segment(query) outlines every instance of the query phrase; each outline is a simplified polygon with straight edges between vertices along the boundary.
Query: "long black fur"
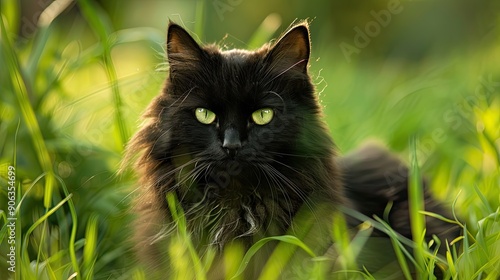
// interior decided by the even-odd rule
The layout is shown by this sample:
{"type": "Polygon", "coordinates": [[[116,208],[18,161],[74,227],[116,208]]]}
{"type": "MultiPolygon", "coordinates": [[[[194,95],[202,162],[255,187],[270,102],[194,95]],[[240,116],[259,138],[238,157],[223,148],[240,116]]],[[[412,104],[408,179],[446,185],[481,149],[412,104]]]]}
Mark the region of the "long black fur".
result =
{"type": "MultiPolygon", "coordinates": [[[[163,245],[175,228],[166,199],[167,194],[175,194],[185,214],[188,230],[197,250],[201,252],[212,246],[220,250],[235,240],[241,241],[247,248],[261,237],[284,234],[288,232],[299,209],[304,208],[314,211],[318,205],[324,205],[332,214],[339,205],[352,207],[369,216],[382,214],[388,202],[393,200],[394,208],[391,214],[391,224],[404,235],[410,236],[407,220],[407,181],[403,180],[396,185],[388,184],[383,174],[390,173],[404,165],[388,153],[377,149],[363,150],[338,162],[334,144],[324,123],[319,103],[308,70],[310,49],[308,25],[304,22],[293,26],[275,43],[266,45],[255,51],[236,50],[222,51],[214,45],[200,47],[191,36],[178,25],[171,23],[168,30],[167,51],[170,70],[163,91],[152,102],[144,114],[145,122],[129,144],[127,161],[139,153],[137,164],[140,180],[139,196],[135,204],[138,217],[135,227],[138,254],[150,271],[167,269],[167,245],[163,245]],[[269,124],[259,125],[251,121],[251,113],[261,108],[272,108],[275,116],[269,124]],[[200,107],[210,109],[218,116],[213,124],[203,124],[196,120],[193,112],[200,107]],[[222,145],[227,135],[237,136],[241,145],[230,151],[222,145]]],[[[441,222],[429,222],[430,234],[446,232],[445,237],[451,238],[449,226],[441,222]]],[[[426,201],[429,211],[444,212],[427,194],[426,201]]],[[[328,216],[314,223],[330,223],[328,216]]]]}

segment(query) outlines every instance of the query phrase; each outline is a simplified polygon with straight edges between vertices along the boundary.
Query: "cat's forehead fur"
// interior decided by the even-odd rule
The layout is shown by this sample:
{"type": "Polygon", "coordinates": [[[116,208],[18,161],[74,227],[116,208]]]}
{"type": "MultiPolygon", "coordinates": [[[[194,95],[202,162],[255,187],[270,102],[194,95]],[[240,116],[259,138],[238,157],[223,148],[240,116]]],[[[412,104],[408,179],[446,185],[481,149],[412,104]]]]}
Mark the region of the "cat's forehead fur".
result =
{"type": "Polygon", "coordinates": [[[246,61],[249,57],[256,53],[254,52],[256,51],[251,51],[240,49],[229,49],[231,50],[226,50],[220,51],[220,53],[223,57],[229,61],[233,61],[237,63],[241,63],[246,61]]]}
{"type": "Polygon", "coordinates": [[[239,49],[223,50],[213,44],[201,46],[181,27],[172,23],[169,27],[167,42],[167,53],[170,66],[170,80],[171,86],[168,93],[182,99],[182,94],[188,92],[198,98],[190,98],[190,101],[201,103],[191,105],[196,106],[205,105],[212,109],[222,108],[224,110],[233,109],[241,111],[259,109],[255,107],[268,105],[277,99],[282,104],[284,100],[279,100],[281,95],[293,94],[300,88],[305,85],[303,92],[310,92],[310,83],[307,68],[310,50],[309,41],[309,32],[307,24],[294,26],[274,43],[270,44],[265,44],[259,49],[252,51],[239,49]]]}

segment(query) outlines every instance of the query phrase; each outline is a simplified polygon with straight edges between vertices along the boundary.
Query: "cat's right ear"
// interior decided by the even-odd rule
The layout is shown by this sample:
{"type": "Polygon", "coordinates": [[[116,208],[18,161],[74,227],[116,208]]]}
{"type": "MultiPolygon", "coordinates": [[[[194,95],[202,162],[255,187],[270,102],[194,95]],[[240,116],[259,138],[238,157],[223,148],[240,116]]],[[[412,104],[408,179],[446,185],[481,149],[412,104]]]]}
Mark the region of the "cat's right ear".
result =
{"type": "Polygon", "coordinates": [[[300,72],[307,73],[308,62],[310,55],[310,41],[309,28],[307,22],[304,22],[293,27],[280,38],[272,47],[268,55],[268,57],[274,68],[278,69],[285,72],[291,70],[299,70],[300,72]]]}
{"type": "Polygon", "coordinates": [[[167,53],[168,61],[170,66],[170,70],[176,70],[177,67],[183,67],[193,66],[192,64],[200,61],[204,52],[201,48],[186,30],[180,26],[170,21],[167,34],[167,53]]]}

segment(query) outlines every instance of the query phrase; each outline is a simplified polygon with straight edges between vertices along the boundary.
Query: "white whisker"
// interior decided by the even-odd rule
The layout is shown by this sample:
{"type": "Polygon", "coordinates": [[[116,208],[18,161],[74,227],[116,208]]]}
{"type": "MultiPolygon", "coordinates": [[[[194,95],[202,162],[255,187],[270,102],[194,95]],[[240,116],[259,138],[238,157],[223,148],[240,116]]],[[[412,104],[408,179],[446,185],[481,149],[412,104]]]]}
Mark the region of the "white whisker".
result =
{"type": "Polygon", "coordinates": [[[295,63],[290,66],[268,81],[265,85],[265,86],[272,82],[273,81],[287,72],[292,69],[296,66],[300,64],[300,63],[307,62],[307,59],[302,59],[295,63]]]}

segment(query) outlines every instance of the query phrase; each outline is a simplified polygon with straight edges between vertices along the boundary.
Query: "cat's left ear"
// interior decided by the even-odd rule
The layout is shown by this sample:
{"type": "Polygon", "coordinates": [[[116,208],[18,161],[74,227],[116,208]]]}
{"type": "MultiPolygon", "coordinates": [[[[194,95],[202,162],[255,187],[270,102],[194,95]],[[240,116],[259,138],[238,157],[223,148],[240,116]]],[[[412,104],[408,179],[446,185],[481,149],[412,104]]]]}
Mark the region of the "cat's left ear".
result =
{"type": "Polygon", "coordinates": [[[307,23],[303,23],[293,27],[280,38],[272,47],[267,57],[271,60],[271,63],[283,71],[294,70],[298,70],[306,74],[310,53],[310,38],[309,29],[307,23]]]}

